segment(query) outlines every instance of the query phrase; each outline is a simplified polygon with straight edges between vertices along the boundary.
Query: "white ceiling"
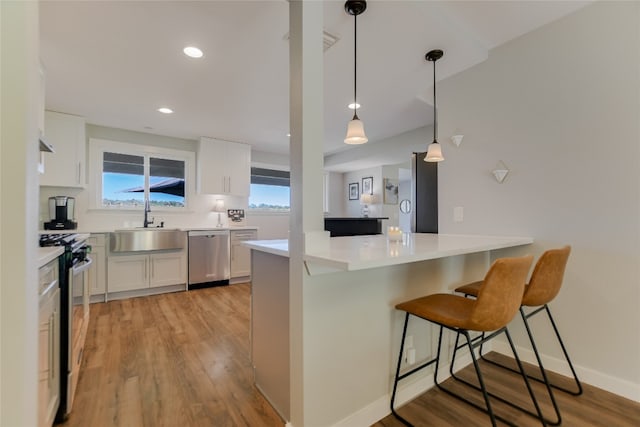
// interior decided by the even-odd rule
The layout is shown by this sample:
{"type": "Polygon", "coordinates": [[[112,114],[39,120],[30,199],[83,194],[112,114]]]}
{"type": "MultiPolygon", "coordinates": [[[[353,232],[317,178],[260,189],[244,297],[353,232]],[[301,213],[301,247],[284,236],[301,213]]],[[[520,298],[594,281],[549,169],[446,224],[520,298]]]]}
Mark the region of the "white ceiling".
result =
{"type": "MultiPolygon", "coordinates": [[[[277,153],[288,153],[288,41],[288,1],[237,1],[40,1],[41,57],[46,73],[46,105],[47,109],[85,116],[88,123],[190,139],[206,136],[249,143],[258,150],[277,153]],[[197,60],[183,56],[182,47],[195,44],[205,52],[204,58],[197,60]],[[166,105],[176,113],[164,116],[155,110],[166,105]]],[[[490,49],[582,7],[587,1],[369,1],[367,9],[358,19],[358,101],[363,105],[358,113],[372,142],[432,123],[431,96],[432,66],[423,59],[426,52],[437,47],[446,53],[437,64],[437,80],[450,76],[485,60],[490,49]]],[[[340,39],[324,54],[325,153],[346,149],[343,140],[352,112],[346,108],[353,94],[353,18],[345,13],[343,1],[324,1],[324,29],[340,39]]]]}

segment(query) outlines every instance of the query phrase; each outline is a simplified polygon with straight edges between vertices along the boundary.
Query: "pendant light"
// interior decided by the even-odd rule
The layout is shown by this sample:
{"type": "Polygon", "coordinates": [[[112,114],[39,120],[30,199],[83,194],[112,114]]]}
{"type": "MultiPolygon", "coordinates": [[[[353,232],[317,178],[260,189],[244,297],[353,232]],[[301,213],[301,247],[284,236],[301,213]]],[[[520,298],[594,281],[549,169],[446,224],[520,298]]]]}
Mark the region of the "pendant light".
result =
{"type": "Polygon", "coordinates": [[[426,60],[433,62],[433,135],[433,142],[428,147],[427,155],[425,156],[424,161],[429,162],[439,162],[444,160],[442,153],[441,147],[437,140],[437,118],[436,95],[436,61],[443,56],[443,50],[430,50],[425,56],[426,60]]]}
{"type": "MultiPolygon", "coordinates": [[[[354,98],[353,103],[357,106],[357,101],[356,97],[357,91],[357,16],[364,12],[367,5],[365,0],[350,0],[345,3],[344,7],[346,12],[354,17],[354,98]]],[[[365,144],[368,140],[365,134],[363,124],[357,114],[357,109],[354,107],[354,114],[352,119],[348,125],[347,134],[344,141],[347,144],[365,144]]]]}

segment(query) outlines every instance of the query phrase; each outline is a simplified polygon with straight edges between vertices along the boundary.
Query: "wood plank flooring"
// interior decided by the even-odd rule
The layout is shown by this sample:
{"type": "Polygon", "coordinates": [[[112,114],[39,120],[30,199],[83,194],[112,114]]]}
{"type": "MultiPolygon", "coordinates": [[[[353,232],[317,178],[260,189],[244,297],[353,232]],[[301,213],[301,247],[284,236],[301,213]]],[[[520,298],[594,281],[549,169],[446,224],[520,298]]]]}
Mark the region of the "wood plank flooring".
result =
{"type": "Polygon", "coordinates": [[[73,410],[69,419],[63,426],[129,427],[254,426],[283,426],[283,421],[253,385],[253,370],[251,366],[249,340],[250,290],[248,283],[230,286],[167,294],[91,305],[91,316],[85,349],[85,354],[73,410]]]}
{"type": "MultiPolygon", "coordinates": [[[[78,388],[72,413],[64,427],[206,427],[246,426],[259,427],[283,426],[282,420],[254,386],[249,344],[250,284],[236,285],[138,298],[91,305],[91,316],[78,388]]],[[[640,426],[640,404],[584,384],[585,390],[583,396],[575,397],[559,392],[555,394],[562,411],[563,426],[601,426],[611,427],[640,426]]],[[[400,409],[400,413],[419,426],[453,427],[490,425],[487,415],[434,388],[400,409]]],[[[488,388],[530,406],[521,378],[504,370],[482,363],[488,388]]],[[[494,404],[496,412],[521,427],[541,425],[534,419],[501,404],[494,404]]],[[[541,385],[534,383],[545,414],[552,416],[550,404],[541,385]]],[[[403,425],[391,415],[376,423],[374,427],[398,427],[403,425]]],[[[476,377],[469,366],[459,374],[470,380],[476,377]]],[[[446,385],[462,392],[470,393],[450,380],[446,385]]]]}
{"type": "MultiPolygon", "coordinates": [[[[640,427],[640,404],[583,383],[584,393],[578,397],[554,390],[554,396],[560,408],[563,426],[590,427],[640,427]]],[[[451,427],[468,426],[491,426],[490,418],[484,413],[434,387],[398,410],[399,414],[417,426],[451,427]]],[[[481,367],[488,390],[530,410],[535,411],[521,376],[483,361],[481,367]]],[[[510,422],[523,427],[540,426],[542,422],[493,399],[491,403],[495,412],[510,422]]],[[[555,420],[555,414],[543,384],[530,381],[544,415],[551,420],[555,420]]],[[[443,383],[445,387],[468,398],[478,404],[484,406],[482,395],[450,378],[443,383]]],[[[568,378],[550,373],[551,382],[573,390],[576,386],[568,378]]],[[[372,427],[400,427],[404,425],[390,414],[372,427]]],[[[470,382],[477,384],[475,373],[471,365],[459,372],[460,377],[470,382]]],[[[496,353],[490,353],[487,357],[505,364],[515,365],[514,360],[496,353]]],[[[537,369],[527,364],[527,370],[533,375],[537,374],[537,369]]],[[[499,426],[508,425],[498,421],[499,426]]]]}

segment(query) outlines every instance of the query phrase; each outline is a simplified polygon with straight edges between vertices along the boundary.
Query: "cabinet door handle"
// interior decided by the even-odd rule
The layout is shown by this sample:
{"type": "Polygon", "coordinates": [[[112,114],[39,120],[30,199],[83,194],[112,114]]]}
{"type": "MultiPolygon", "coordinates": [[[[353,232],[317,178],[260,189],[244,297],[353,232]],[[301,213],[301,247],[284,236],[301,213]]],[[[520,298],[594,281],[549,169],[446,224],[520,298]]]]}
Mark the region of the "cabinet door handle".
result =
{"type": "Polygon", "coordinates": [[[151,267],[151,277],[153,280],[155,273],[155,264],[153,260],[151,259],[149,260],[151,267]]]}
{"type": "Polygon", "coordinates": [[[55,312],[50,315],[49,326],[49,349],[48,353],[49,359],[49,382],[51,383],[55,378],[55,369],[54,362],[55,364],[54,355],[54,350],[55,322],[55,312]]]}
{"type": "Polygon", "coordinates": [[[146,280],[148,277],[148,259],[145,259],[145,263],[144,264],[145,268],[144,269],[145,271],[144,274],[146,280]]]}

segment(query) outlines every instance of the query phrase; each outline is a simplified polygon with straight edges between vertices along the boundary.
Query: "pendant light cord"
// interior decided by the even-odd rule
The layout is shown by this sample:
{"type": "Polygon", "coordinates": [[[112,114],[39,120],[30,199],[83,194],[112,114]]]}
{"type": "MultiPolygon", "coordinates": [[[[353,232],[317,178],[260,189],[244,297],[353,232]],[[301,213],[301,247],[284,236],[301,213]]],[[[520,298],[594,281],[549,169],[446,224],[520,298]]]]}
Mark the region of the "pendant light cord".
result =
{"type": "Polygon", "coordinates": [[[432,141],[437,143],[437,118],[436,97],[436,60],[434,60],[433,63],[433,93],[434,107],[433,105],[434,111],[434,140],[435,141],[432,141]]]}
{"type": "Polygon", "coordinates": [[[357,112],[357,96],[356,98],[357,92],[357,15],[354,15],[354,119],[358,119],[357,112]]]}

